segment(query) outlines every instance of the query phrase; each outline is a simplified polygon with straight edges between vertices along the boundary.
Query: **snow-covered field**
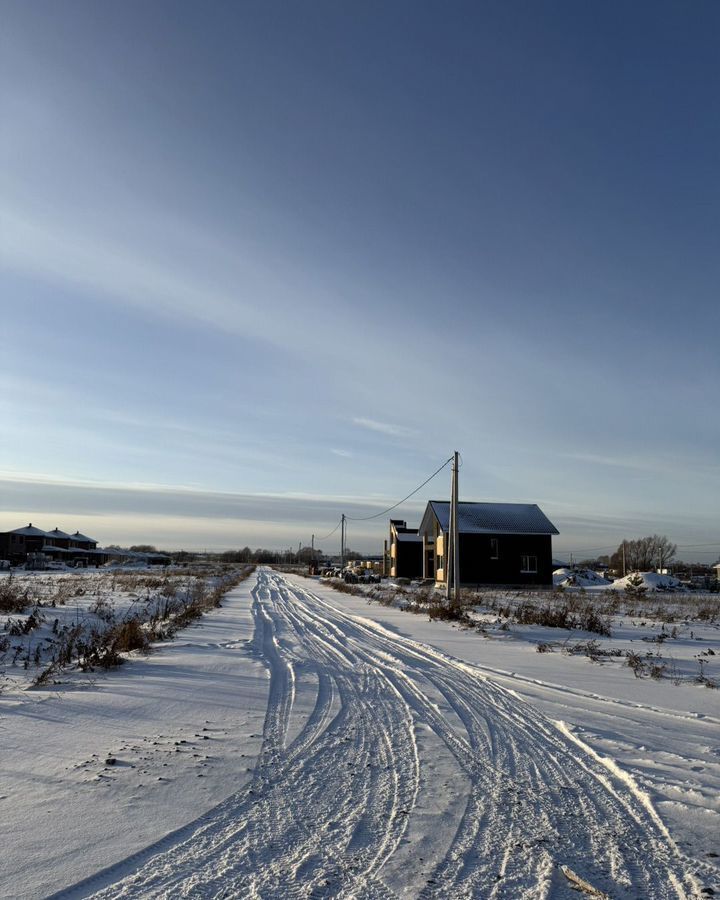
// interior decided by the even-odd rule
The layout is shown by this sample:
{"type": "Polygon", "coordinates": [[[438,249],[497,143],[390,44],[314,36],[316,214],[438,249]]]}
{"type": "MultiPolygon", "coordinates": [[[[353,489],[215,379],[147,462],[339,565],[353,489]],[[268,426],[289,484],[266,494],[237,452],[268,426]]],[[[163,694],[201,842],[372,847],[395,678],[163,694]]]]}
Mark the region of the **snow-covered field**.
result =
{"type": "MultiPolygon", "coordinates": [[[[17,680],[0,695],[0,812],[5,831],[0,897],[130,897],[577,897],[561,868],[567,866],[611,897],[697,897],[720,891],[720,692],[688,679],[637,677],[629,665],[536,646],[555,641],[545,626],[504,624],[497,610],[477,608],[485,632],[337,592],[313,580],[259,570],[210,612],[145,658],[134,653],[120,670],[53,677],[57,683],[28,690],[17,680]]],[[[704,649],[717,648],[717,621],[698,622],[704,649]]],[[[611,632],[628,612],[612,612],[611,632]]]]}
{"type": "Polygon", "coordinates": [[[199,614],[249,571],[251,567],[207,566],[203,567],[159,569],[118,568],[84,571],[22,572],[0,573],[0,690],[52,683],[58,674],[72,667],[91,672],[122,662],[122,651],[146,647],[148,641],[170,636],[177,626],[199,614]]]}
{"type": "MultiPolygon", "coordinates": [[[[677,685],[688,684],[720,688],[720,594],[673,589],[666,584],[666,576],[644,575],[644,585],[609,589],[602,583],[590,588],[573,585],[564,590],[511,590],[492,588],[462,591],[455,619],[462,626],[475,629],[487,637],[516,646],[518,642],[527,642],[537,652],[584,657],[604,666],[624,667],[637,678],[651,678],[677,685]]],[[[335,582],[336,588],[364,595],[370,600],[418,614],[447,618],[445,604],[438,606],[442,598],[440,593],[416,583],[404,588],[388,582],[382,585],[345,588],[335,582]]]]}

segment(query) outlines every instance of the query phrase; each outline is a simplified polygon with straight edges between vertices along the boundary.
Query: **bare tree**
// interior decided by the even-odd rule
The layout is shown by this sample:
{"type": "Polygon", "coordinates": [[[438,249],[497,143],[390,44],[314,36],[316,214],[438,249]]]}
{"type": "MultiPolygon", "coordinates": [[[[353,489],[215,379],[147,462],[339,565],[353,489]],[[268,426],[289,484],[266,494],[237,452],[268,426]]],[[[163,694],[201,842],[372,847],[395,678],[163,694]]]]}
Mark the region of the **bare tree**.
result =
{"type": "Polygon", "coordinates": [[[654,557],[658,569],[661,570],[669,564],[676,554],[677,549],[677,545],[672,543],[666,536],[660,536],[656,534],[652,537],[654,557]]]}
{"type": "Polygon", "coordinates": [[[611,558],[611,566],[616,572],[649,571],[666,567],[676,554],[677,548],[667,537],[655,534],[647,537],[631,540],[624,540],[619,546],[611,558]]]}
{"type": "Polygon", "coordinates": [[[307,546],[300,549],[297,554],[297,561],[301,563],[306,563],[311,562],[321,556],[322,556],[322,550],[318,548],[313,549],[307,546]]]}

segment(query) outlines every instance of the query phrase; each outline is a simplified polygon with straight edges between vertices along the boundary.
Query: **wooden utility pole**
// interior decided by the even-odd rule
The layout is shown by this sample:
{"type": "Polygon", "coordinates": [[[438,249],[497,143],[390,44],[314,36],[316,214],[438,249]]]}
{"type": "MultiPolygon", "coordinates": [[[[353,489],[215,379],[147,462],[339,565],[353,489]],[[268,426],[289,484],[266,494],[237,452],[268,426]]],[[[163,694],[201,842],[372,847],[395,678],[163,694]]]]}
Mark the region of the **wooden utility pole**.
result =
{"type": "Polygon", "coordinates": [[[443,548],[446,588],[446,600],[448,607],[451,603],[452,595],[452,567],[453,551],[452,544],[454,507],[453,503],[454,487],[454,466],[452,470],[451,491],[448,527],[446,544],[443,548]]]}
{"type": "Polygon", "coordinates": [[[453,523],[453,583],[454,601],[456,605],[459,601],[459,525],[458,516],[459,512],[458,507],[459,485],[459,454],[455,450],[453,465],[453,504],[454,508],[453,523]]]}
{"type": "Polygon", "coordinates": [[[448,529],[448,545],[445,549],[446,583],[446,598],[449,606],[451,602],[458,603],[459,569],[459,539],[458,516],[458,481],[459,453],[455,451],[453,459],[451,489],[450,511],[448,529]]]}
{"type": "Polygon", "coordinates": [[[345,514],[342,514],[341,519],[341,570],[343,570],[345,566],[345,531],[346,527],[345,523],[346,519],[345,514]]]}

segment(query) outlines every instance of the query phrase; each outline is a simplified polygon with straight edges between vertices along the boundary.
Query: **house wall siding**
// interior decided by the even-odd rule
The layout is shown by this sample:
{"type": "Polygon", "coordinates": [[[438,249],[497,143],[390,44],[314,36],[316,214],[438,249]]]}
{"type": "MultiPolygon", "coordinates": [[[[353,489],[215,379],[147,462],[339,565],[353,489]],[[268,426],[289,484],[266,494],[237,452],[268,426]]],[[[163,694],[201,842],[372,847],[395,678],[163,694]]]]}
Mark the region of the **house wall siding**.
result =
{"type": "Polygon", "coordinates": [[[397,551],[397,555],[393,565],[395,570],[393,574],[397,577],[420,578],[423,574],[423,545],[421,541],[409,541],[396,543],[397,551]]]}
{"type": "Polygon", "coordinates": [[[551,535],[460,534],[459,539],[460,571],[460,581],[464,584],[520,584],[552,586],[552,560],[551,535]],[[536,557],[537,563],[537,572],[522,572],[522,556],[536,557]],[[492,558],[491,539],[497,540],[498,546],[497,560],[492,558]]]}

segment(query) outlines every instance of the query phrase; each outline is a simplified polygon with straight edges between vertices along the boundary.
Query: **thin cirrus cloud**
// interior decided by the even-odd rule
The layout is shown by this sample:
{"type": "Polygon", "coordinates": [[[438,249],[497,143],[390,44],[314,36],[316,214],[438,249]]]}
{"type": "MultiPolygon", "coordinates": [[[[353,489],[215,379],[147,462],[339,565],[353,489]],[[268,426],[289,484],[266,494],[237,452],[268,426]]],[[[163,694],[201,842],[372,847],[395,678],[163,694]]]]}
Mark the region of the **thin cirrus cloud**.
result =
{"type": "MultiPolygon", "coordinates": [[[[620,469],[644,474],[653,473],[675,479],[678,475],[678,462],[675,456],[661,456],[656,453],[650,453],[646,452],[643,456],[631,454],[625,456],[616,456],[588,453],[561,453],[563,458],[593,467],[600,467],[610,469],[620,469]]],[[[693,460],[692,466],[688,466],[683,475],[684,480],[695,480],[700,477],[714,480],[720,478],[720,467],[714,458],[702,455],[700,448],[696,448],[695,453],[698,457],[693,460]]]]}
{"type": "MultiPolygon", "coordinates": [[[[125,247],[68,228],[68,224],[37,221],[6,209],[0,213],[0,228],[3,234],[2,261],[10,269],[56,281],[73,283],[92,292],[97,298],[110,297],[144,310],[176,317],[181,315],[196,321],[268,340],[277,339],[278,331],[268,332],[266,314],[232,294],[209,287],[206,279],[198,279],[198,274],[163,266],[142,254],[137,248],[125,247]]],[[[267,293],[265,274],[238,270],[236,261],[235,274],[247,289],[262,282],[267,293]]]]}
{"type": "MultiPolygon", "coordinates": [[[[0,488],[4,511],[0,517],[0,531],[13,529],[29,522],[41,527],[88,532],[102,544],[150,542],[171,549],[230,549],[245,545],[279,547],[285,542],[309,544],[311,532],[320,537],[333,531],[342,511],[350,516],[348,542],[353,548],[377,553],[384,532],[385,519],[353,523],[352,519],[376,514],[394,499],[389,497],[337,496],[294,492],[266,493],[216,492],[162,484],[108,485],[16,474],[0,476],[0,488]]],[[[636,513],[624,516],[596,513],[590,516],[561,504],[541,504],[561,533],[554,541],[554,555],[611,553],[623,537],[658,531],[670,533],[670,515],[665,519],[636,513]]],[[[692,557],[713,561],[717,554],[716,546],[707,546],[707,535],[713,533],[714,516],[701,514],[684,518],[670,535],[680,546],[679,556],[688,555],[685,546],[690,545],[692,557]]],[[[443,488],[435,482],[427,491],[427,498],[408,502],[397,512],[413,524],[419,523],[427,499],[443,493],[443,488]]],[[[334,551],[336,537],[332,536],[325,541],[325,550],[334,551]]]]}
{"type": "Polygon", "coordinates": [[[417,435],[418,431],[404,426],[379,421],[363,417],[356,417],[352,419],[353,424],[361,428],[388,436],[393,437],[411,437],[417,435]]]}
{"type": "MultiPolygon", "coordinates": [[[[308,295],[334,335],[346,334],[356,317],[352,301],[337,302],[337,285],[309,260],[302,271],[279,248],[243,249],[243,236],[223,232],[201,234],[191,225],[170,221],[154,207],[141,205],[128,212],[128,232],[133,221],[143,222],[142,241],[106,234],[70,216],[60,222],[49,213],[27,213],[17,199],[0,210],[0,263],[8,270],[30,278],[82,291],[98,302],[134,309],[144,315],[184,321],[267,347],[269,351],[289,354],[315,366],[341,365],[352,383],[367,383],[371,375],[367,361],[392,349],[381,331],[366,322],[367,344],[327,339],[327,329],[322,332],[308,324],[307,308],[298,299],[308,295]]],[[[357,424],[393,436],[407,436],[410,432],[372,420],[359,419],[357,424]]]]}
{"type": "MultiPolygon", "coordinates": [[[[105,484],[19,474],[0,475],[0,488],[4,511],[0,517],[0,531],[21,527],[28,518],[37,519],[41,527],[59,522],[96,522],[94,536],[103,543],[117,542],[127,531],[126,525],[134,516],[137,523],[136,537],[129,532],[131,542],[137,542],[139,531],[147,531],[147,521],[162,523],[161,533],[165,542],[183,535],[183,544],[189,548],[211,547],[225,549],[248,543],[254,546],[260,539],[286,540],[289,532],[295,531],[301,539],[309,541],[310,532],[319,533],[333,529],[342,511],[357,517],[374,514],[389,503],[386,497],[338,496],[294,492],[278,493],[252,493],[211,491],[167,485],[151,484],[141,485],[105,484]]],[[[378,526],[354,526],[354,537],[374,546],[378,539],[378,526]]]]}

